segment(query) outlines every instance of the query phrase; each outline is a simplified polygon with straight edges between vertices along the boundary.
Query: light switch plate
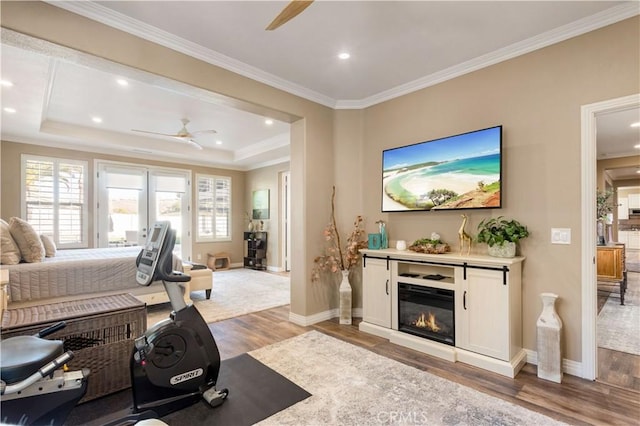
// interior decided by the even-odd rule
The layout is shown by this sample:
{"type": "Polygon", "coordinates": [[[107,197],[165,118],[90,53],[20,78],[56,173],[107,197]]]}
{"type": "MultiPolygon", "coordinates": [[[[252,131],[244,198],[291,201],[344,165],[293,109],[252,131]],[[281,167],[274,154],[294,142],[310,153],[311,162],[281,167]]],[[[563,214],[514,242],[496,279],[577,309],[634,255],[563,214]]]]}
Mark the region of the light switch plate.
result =
{"type": "Polygon", "coordinates": [[[551,228],[551,244],[571,244],[571,228],[551,228]]]}

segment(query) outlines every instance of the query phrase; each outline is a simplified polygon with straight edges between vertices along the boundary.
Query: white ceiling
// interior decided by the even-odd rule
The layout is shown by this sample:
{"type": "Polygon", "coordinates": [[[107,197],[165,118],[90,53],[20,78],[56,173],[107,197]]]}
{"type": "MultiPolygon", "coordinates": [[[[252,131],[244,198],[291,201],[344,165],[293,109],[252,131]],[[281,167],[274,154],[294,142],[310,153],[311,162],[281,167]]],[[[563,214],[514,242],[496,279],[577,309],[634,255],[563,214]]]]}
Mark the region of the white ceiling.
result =
{"type": "MultiPolygon", "coordinates": [[[[363,108],[639,14],[639,2],[550,1],[544,2],[327,1],[317,0],[303,13],[273,32],[263,30],[288,2],[278,1],[157,1],[49,2],[55,5],[297,95],[334,108],[363,108]],[[340,51],[349,51],[351,58],[343,62],[336,57],[340,51]]],[[[240,169],[247,169],[288,160],[289,133],[286,118],[266,127],[263,115],[233,109],[221,96],[53,46],[43,46],[22,36],[2,30],[2,78],[13,80],[14,87],[2,89],[2,106],[16,107],[16,114],[2,113],[2,139],[113,153],[156,157],[240,169]],[[132,133],[132,128],[164,133],[178,132],[183,117],[190,119],[189,130],[216,129],[217,135],[202,135],[196,140],[206,148],[195,152],[176,139],[132,133]],[[127,77],[132,83],[124,89],[113,82],[116,77],[127,77]],[[104,118],[99,126],[89,120],[94,114],[104,118]]]]}

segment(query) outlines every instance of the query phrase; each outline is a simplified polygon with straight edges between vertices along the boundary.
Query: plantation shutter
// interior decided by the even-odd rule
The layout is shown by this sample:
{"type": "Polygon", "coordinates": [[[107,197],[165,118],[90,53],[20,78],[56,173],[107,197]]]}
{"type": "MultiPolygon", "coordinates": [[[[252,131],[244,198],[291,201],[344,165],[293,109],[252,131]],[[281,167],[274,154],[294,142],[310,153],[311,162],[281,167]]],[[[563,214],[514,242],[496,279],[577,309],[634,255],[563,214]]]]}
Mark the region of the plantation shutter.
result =
{"type": "Polygon", "coordinates": [[[197,241],[207,241],[228,240],[231,236],[231,179],[227,177],[223,177],[199,175],[197,179],[198,190],[197,197],[197,241]]]}
{"type": "Polygon", "coordinates": [[[87,247],[86,198],[86,183],[87,167],[86,163],[59,159],[53,159],[24,156],[23,161],[24,207],[26,220],[33,226],[37,233],[47,235],[53,238],[57,245],[62,248],[81,247],[87,247]]]}

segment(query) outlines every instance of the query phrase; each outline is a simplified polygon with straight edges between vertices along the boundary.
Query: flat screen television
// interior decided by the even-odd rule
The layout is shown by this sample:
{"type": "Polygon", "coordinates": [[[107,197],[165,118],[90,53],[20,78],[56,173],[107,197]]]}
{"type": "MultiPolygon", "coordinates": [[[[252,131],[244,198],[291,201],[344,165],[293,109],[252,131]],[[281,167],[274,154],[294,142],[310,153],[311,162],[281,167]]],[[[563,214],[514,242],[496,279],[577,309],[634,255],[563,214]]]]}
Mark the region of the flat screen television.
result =
{"type": "Polygon", "coordinates": [[[502,208],[501,186],[502,174],[502,125],[489,128],[382,151],[383,174],[382,181],[382,212],[449,210],[497,208],[502,208]]]}

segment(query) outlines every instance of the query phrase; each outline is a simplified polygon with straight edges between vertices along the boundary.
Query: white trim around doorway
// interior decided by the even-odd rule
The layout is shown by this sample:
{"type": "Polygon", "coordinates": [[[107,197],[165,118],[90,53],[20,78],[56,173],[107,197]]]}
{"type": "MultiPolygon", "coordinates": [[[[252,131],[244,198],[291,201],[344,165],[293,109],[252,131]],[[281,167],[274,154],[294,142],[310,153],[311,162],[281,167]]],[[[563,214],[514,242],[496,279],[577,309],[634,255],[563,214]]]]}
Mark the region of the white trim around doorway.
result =
{"type": "Polygon", "coordinates": [[[640,106],[640,93],[581,106],[581,160],[582,230],[582,251],[581,255],[582,289],[582,378],[593,380],[597,379],[597,345],[596,334],[597,304],[596,254],[596,229],[595,225],[596,207],[596,168],[597,164],[596,151],[597,146],[596,131],[596,117],[600,114],[626,110],[640,106]]]}

